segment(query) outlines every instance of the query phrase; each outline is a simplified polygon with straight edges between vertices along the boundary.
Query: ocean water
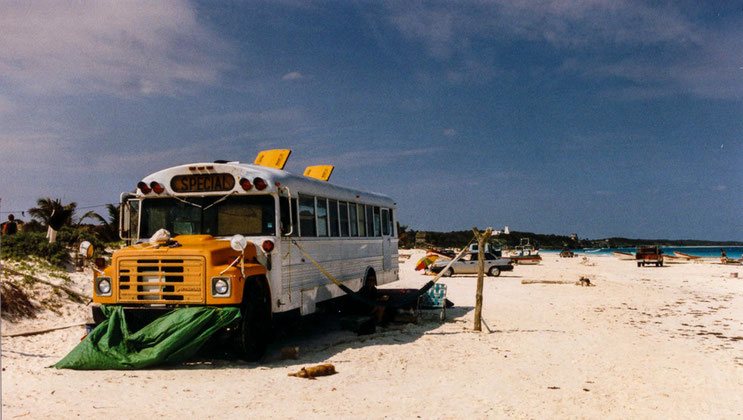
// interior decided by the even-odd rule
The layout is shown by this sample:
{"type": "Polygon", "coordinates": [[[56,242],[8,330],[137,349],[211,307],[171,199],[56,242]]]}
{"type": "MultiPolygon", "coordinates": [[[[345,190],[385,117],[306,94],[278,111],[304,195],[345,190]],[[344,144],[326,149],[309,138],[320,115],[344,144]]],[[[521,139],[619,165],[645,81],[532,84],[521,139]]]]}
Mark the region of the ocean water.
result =
{"type": "MultiPolygon", "coordinates": [[[[721,249],[725,251],[728,258],[732,258],[737,259],[742,258],[743,250],[743,246],[706,246],[702,247],[660,247],[665,255],[674,255],[675,250],[683,253],[701,257],[721,257],[721,249]]],[[[614,251],[635,253],[636,248],[601,248],[577,250],[572,250],[577,254],[604,256],[612,256],[614,251]]],[[[552,252],[559,253],[559,250],[540,250],[540,252],[552,252]]]]}

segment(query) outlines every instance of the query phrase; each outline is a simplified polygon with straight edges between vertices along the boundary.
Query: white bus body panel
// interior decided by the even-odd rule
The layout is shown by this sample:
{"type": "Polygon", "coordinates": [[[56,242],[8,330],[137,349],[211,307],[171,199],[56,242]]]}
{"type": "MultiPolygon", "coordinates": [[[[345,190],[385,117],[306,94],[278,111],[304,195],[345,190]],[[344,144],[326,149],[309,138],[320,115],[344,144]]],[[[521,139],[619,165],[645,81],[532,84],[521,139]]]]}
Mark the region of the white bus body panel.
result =
{"type": "MultiPolygon", "coordinates": [[[[259,249],[263,241],[269,238],[275,242],[275,249],[271,252],[272,268],[266,271],[272,296],[272,312],[283,312],[299,308],[302,314],[314,313],[316,303],[345,295],[343,291],[330,280],[292,244],[291,239],[296,240],[310,256],[338,281],[356,292],[361,288],[367,269],[374,269],[378,286],[398,280],[398,241],[395,224],[390,236],[372,237],[247,237],[259,249]]],[[[276,197],[288,197],[286,187],[292,198],[296,199],[299,195],[312,196],[391,209],[397,208],[392,199],[384,195],[341,186],[277,169],[236,162],[222,163],[195,163],[177,166],[162,170],[142,179],[146,184],[157,180],[165,189],[163,196],[178,196],[182,197],[211,195],[222,196],[229,194],[250,195],[270,194],[276,197]],[[262,191],[252,190],[246,193],[236,181],[233,190],[216,193],[174,193],[169,182],[174,176],[194,174],[194,166],[200,169],[195,173],[230,173],[237,179],[260,177],[267,181],[268,187],[262,191]]],[[[257,257],[260,263],[266,265],[267,259],[259,250],[257,257]]],[[[280,226],[279,206],[277,201],[275,226],[280,226]]],[[[141,198],[152,198],[152,195],[145,197],[138,189],[136,195],[141,198]]],[[[293,220],[295,235],[300,221],[293,220]]]]}

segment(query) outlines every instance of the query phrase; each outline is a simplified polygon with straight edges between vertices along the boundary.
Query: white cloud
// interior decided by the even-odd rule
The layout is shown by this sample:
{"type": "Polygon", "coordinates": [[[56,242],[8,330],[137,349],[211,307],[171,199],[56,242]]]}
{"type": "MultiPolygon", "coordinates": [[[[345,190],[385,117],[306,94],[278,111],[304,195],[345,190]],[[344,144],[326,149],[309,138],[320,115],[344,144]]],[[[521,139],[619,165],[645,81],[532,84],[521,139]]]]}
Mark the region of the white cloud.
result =
{"type": "Polygon", "coordinates": [[[443,130],[443,135],[448,137],[452,137],[456,135],[457,134],[456,130],[455,130],[451,128],[448,128],[443,130]]]}
{"type": "Polygon", "coordinates": [[[431,57],[449,67],[446,76],[450,83],[476,83],[489,80],[498,75],[496,58],[479,52],[476,44],[520,41],[541,42],[566,59],[563,69],[586,77],[621,80],[635,85],[616,91],[604,92],[616,97],[633,99],[683,94],[717,98],[739,98],[743,96],[743,73],[739,70],[743,59],[743,29],[733,25],[705,26],[696,23],[695,9],[683,10],[683,4],[668,2],[657,3],[635,0],[581,0],[577,1],[549,0],[516,1],[508,0],[467,0],[455,2],[441,0],[422,3],[388,1],[385,18],[407,41],[420,44],[431,57]],[[616,52],[628,58],[618,61],[616,52]]]}
{"type": "Polygon", "coordinates": [[[303,75],[302,73],[298,72],[291,72],[286,74],[282,77],[282,81],[289,81],[300,80],[308,78],[310,76],[303,75]]]}
{"type": "Polygon", "coordinates": [[[727,186],[723,185],[717,185],[712,188],[715,191],[723,191],[727,190],[727,186]]]}
{"type": "Polygon", "coordinates": [[[631,43],[651,44],[664,41],[683,42],[694,38],[695,28],[674,9],[667,7],[651,7],[640,1],[626,0],[584,0],[580,1],[546,0],[518,1],[504,0],[472,0],[453,3],[449,1],[437,1],[412,6],[405,2],[388,2],[388,20],[408,39],[421,41],[433,56],[446,59],[462,48],[468,48],[474,39],[509,39],[514,37],[532,40],[543,40],[557,46],[585,45],[606,42],[618,44],[631,43]]]}
{"type": "Polygon", "coordinates": [[[139,0],[103,2],[63,2],[42,0],[31,2],[5,2],[0,16],[0,72],[5,83],[21,91],[41,94],[54,93],[103,93],[120,96],[168,94],[185,89],[190,84],[207,84],[215,82],[227,65],[221,57],[229,53],[230,48],[206,27],[199,23],[193,9],[185,0],[170,0],[154,2],[139,0]]]}

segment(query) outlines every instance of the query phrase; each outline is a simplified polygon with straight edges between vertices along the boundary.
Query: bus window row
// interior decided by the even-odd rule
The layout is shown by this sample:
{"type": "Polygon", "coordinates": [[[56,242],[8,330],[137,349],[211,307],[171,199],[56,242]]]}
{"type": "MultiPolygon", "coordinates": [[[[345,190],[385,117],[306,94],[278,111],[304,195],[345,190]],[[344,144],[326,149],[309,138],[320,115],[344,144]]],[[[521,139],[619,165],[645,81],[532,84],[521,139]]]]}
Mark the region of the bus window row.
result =
{"type": "Polygon", "coordinates": [[[318,197],[300,195],[298,199],[292,199],[291,214],[291,223],[288,211],[288,201],[285,197],[281,199],[281,219],[283,232],[288,232],[288,225],[293,224],[292,235],[304,237],[371,237],[394,236],[393,219],[393,210],[381,207],[318,197]]]}

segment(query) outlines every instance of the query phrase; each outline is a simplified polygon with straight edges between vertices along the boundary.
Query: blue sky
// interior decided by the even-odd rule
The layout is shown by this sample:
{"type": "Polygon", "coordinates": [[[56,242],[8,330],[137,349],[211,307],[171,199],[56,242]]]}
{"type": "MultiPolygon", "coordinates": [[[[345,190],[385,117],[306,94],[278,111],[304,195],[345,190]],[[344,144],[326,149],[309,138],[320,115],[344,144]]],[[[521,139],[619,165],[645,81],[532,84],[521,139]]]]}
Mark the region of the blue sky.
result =
{"type": "Polygon", "coordinates": [[[333,182],[388,194],[398,202],[398,221],[414,229],[445,231],[492,227],[595,238],[614,236],[743,241],[743,2],[644,2],[627,0],[539,1],[476,0],[466,1],[297,1],[195,2],[175,0],[103,2],[11,1],[0,4],[0,194],[3,216],[33,207],[38,197],[57,197],[85,207],[117,202],[120,191],[132,190],[144,175],[175,164],[223,159],[251,162],[260,149],[292,148],[288,170],[301,173],[306,165],[335,164],[333,182]]]}

